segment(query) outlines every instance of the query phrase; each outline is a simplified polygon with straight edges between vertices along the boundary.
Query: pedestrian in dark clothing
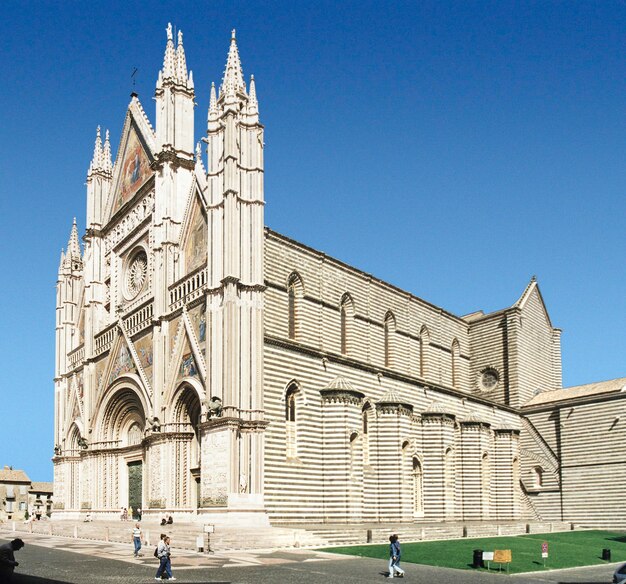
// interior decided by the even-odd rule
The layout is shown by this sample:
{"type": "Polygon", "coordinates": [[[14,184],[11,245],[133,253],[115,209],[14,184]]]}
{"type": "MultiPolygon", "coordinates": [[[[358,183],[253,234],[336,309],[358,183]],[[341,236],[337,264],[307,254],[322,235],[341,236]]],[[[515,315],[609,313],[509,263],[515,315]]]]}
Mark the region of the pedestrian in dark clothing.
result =
{"type": "Polygon", "coordinates": [[[390,543],[390,548],[389,573],[388,578],[393,578],[397,574],[398,577],[403,577],[405,572],[400,566],[401,552],[400,543],[397,534],[392,534],[389,539],[390,543]]]}
{"type": "Polygon", "coordinates": [[[165,572],[166,579],[175,580],[177,579],[172,576],[170,556],[170,538],[166,535],[159,543],[157,549],[157,556],[160,562],[155,578],[155,580],[161,580],[165,572]]]}
{"type": "Polygon", "coordinates": [[[0,582],[11,582],[14,570],[19,564],[15,559],[14,552],[23,548],[25,544],[22,540],[18,538],[0,546],[0,582]]]}

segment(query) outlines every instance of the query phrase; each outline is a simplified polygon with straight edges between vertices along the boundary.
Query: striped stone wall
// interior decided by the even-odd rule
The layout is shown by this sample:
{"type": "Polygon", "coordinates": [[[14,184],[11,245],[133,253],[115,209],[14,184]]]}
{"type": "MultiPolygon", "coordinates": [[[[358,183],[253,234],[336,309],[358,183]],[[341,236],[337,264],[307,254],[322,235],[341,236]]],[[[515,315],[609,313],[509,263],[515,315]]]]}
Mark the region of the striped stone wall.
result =
{"type": "Polygon", "coordinates": [[[573,399],[543,406],[526,412],[527,419],[546,436],[552,436],[554,447],[560,459],[560,478],[562,482],[562,493],[552,492],[548,482],[533,495],[532,499],[544,520],[557,520],[562,514],[563,520],[590,527],[603,527],[626,528],[626,501],[623,496],[623,486],[626,480],[626,450],[623,445],[623,438],[626,421],[626,394],[620,392],[609,396],[592,396],[582,399],[573,399]]]}

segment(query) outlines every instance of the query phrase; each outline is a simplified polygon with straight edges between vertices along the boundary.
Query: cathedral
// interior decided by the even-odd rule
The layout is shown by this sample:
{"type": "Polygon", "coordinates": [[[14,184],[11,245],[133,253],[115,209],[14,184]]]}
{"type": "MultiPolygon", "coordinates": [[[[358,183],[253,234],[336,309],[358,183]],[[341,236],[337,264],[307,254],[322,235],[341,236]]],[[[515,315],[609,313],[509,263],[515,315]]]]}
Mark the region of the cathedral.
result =
{"type": "Polygon", "coordinates": [[[86,184],[86,228],[81,241],[75,220],[62,255],[57,279],[54,439],[54,518],[77,519],[89,512],[94,519],[118,517],[120,507],[142,508],[144,515],[170,513],[178,520],[253,525],[313,522],[322,523],[564,520],[606,525],[617,511],[606,512],[608,498],[626,511],[612,480],[596,480],[619,451],[617,407],[624,408],[625,379],[564,390],[561,385],[560,329],[553,327],[535,277],[508,309],[459,316],[264,226],[264,141],[254,78],[245,79],[233,30],[221,85],[211,87],[204,151],[194,140],[194,79],[187,66],[182,34],[173,35],[170,24],[155,91],[156,115],[153,127],[136,94],[132,94],[114,162],[108,133],[97,132],[86,184]]]}

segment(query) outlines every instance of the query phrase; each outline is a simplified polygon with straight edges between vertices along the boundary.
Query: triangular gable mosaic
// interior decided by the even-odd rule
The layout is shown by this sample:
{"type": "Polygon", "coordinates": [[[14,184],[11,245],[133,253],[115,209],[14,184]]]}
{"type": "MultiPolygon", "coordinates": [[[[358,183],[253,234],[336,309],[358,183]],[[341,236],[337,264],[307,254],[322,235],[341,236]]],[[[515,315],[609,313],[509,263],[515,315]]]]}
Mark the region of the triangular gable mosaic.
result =
{"type": "Polygon", "coordinates": [[[184,343],[181,362],[178,370],[177,381],[178,382],[187,377],[199,377],[198,367],[192,352],[188,339],[186,338],[184,343]]]}
{"type": "Polygon", "coordinates": [[[133,122],[131,123],[123,154],[121,160],[120,176],[117,184],[117,188],[111,211],[111,216],[125,204],[129,201],[147,179],[151,176],[152,172],[150,168],[150,159],[147,153],[147,149],[144,145],[133,122]]]}
{"type": "Polygon", "coordinates": [[[124,340],[121,341],[117,355],[113,361],[108,378],[107,386],[120,376],[128,372],[136,373],[136,367],[129,349],[124,340]]]}

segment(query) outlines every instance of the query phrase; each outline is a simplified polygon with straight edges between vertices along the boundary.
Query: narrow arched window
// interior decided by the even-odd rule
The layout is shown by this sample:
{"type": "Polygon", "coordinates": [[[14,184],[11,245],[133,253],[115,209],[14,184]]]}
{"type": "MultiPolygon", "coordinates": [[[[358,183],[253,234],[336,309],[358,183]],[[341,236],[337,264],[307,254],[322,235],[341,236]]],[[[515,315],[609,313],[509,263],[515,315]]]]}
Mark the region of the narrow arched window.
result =
{"type": "Polygon", "coordinates": [[[346,307],[342,304],[340,311],[340,325],[341,333],[340,331],[341,339],[341,353],[345,355],[347,352],[347,337],[346,322],[347,318],[346,311],[346,307]]]}
{"type": "Polygon", "coordinates": [[[302,281],[299,275],[294,272],[289,276],[287,288],[288,296],[288,339],[298,340],[298,320],[300,317],[300,305],[303,294],[303,288],[302,281]]]}
{"type": "Polygon", "coordinates": [[[419,344],[419,354],[420,362],[419,367],[420,373],[420,377],[425,378],[428,373],[428,351],[430,343],[430,335],[427,327],[423,326],[420,331],[419,344]]]}
{"type": "Polygon", "coordinates": [[[458,372],[460,353],[460,346],[458,340],[454,339],[451,346],[451,370],[452,386],[457,387],[459,380],[459,372],[458,372]]]}
{"type": "Polygon", "coordinates": [[[388,312],[385,317],[384,326],[384,363],[386,367],[391,367],[393,364],[393,347],[394,335],[396,326],[395,319],[392,313],[388,312]]]}
{"type": "Polygon", "coordinates": [[[537,488],[539,488],[543,486],[543,471],[542,467],[538,466],[536,466],[533,470],[533,486],[537,488]]]}
{"type": "Polygon", "coordinates": [[[371,410],[371,403],[366,403],[362,409],[362,431],[363,453],[363,464],[370,464],[370,450],[369,429],[369,425],[371,410]]]}
{"type": "Polygon", "coordinates": [[[295,339],[295,290],[294,286],[290,286],[288,292],[288,334],[290,339],[295,339]]]}
{"type": "Polygon", "coordinates": [[[346,355],[350,354],[350,348],[354,315],[354,305],[351,296],[346,292],[341,299],[340,306],[340,348],[341,354],[346,355]]]}
{"type": "Polygon", "coordinates": [[[423,513],[423,491],[422,482],[423,478],[421,465],[417,457],[413,457],[412,462],[413,493],[413,511],[414,515],[419,515],[423,513]]]}
{"type": "Polygon", "coordinates": [[[298,386],[293,382],[288,388],[285,395],[285,417],[286,439],[286,458],[297,458],[297,399],[299,392],[298,386]]]}
{"type": "Polygon", "coordinates": [[[286,421],[291,422],[296,422],[296,398],[297,388],[293,386],[288,389],[286,396],[286,421]]]}

